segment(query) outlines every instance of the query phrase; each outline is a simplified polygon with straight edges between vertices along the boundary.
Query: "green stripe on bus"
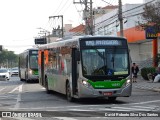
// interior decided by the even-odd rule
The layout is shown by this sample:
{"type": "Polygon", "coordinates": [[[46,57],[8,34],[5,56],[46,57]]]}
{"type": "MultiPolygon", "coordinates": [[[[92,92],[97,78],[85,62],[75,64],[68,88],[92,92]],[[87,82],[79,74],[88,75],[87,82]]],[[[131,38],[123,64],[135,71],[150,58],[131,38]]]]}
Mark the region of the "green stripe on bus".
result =
{"type": "Polygon", "coordinates": [[[33,75],[38,75],[38,70],[34,70],[32,71],[33,75]]]}
{"type": "Polygon", "coordinates": [[[125,79],[124,79],[120,81],[119,80],[115,81],[117,80],[111,81],[108,80],[104,81],[106,80],[102,81],[98,81],[94,82],[90,80],[87,81],[94,87],[92,88],[99,89],[108,89],[121,88],[125,82],[127,80],[125,79]]]}

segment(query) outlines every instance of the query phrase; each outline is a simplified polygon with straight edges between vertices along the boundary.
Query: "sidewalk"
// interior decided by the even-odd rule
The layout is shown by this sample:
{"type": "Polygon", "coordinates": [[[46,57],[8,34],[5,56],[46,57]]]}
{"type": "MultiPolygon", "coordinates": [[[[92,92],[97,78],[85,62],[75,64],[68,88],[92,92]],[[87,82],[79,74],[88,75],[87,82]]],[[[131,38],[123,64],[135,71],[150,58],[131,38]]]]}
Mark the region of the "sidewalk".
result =
{"type": "Polygon", "coordinates": [[[144,80],[144,79],[140,77],[137,79],[137,83],[132,83],[133,87],[140,89],[153,91],[158,92],[160,92],[160,82],[154,83],[150,81],[144,80]]]}

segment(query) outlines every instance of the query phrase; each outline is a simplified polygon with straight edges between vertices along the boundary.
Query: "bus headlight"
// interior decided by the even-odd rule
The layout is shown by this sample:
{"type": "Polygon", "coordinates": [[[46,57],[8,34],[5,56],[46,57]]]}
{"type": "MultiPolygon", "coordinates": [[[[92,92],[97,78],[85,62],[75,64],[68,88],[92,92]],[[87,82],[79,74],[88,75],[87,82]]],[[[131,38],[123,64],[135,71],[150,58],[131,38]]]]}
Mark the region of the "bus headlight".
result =
{"type": "Polygon", "coordinates": [[[83,80],[82,79],[82,84],[87,87],[90,87],[90,85],[87,81],[83,80]]]}
{"type": "Polygon", "coordinates": [[[32,70],[29,70],[29,74],[32,74],[32,70]]]}
{"type": "Polygon", "coordinates": [[[129,79],[127,80],[126,81],[125,86],[129,86],[127,85],[131,84],[131,80],[129,79]]]}

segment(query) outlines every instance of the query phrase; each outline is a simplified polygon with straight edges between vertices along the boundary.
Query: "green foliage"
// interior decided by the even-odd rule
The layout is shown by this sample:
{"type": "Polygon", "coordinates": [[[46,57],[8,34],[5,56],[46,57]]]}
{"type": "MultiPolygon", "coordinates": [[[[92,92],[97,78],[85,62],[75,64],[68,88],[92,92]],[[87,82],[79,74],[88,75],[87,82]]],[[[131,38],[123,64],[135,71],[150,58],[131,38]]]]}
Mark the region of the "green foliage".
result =
{"type": "Polygon", "coordinates": [[[142,75],[143,79],[148,80],[148,78],[147,74],[151,73],[152,74],[156,72],[156,68],[154,67],[146,67],[148,68],[145,67],[141,69],[141,77],[142,75]]]}
{"type": "Polygon", "coordinates": [[[14,67],[18,66],[18,55],[14,54],[14,52],[12,51],[3,50],[0,54],[0,67],[3,66],[3,67],[7,67],[7,63],[8,65],[8,67],[14,67]]]}
{"type": "Polygon", "coordinates": [[[144,11],[141,16],[142,16],[142,20],[144,21],[139,22],[140,27],[141,25],[140,29],[144,29],[144,30],[151,26],[154,26],[154,29],[156,33],[159,33],[160,31],[160,6],[159,8],[160,4],[160,1],[157,1],[157,2],[150,4],[146,4],[144,8],[143,7],[144,11]]]}

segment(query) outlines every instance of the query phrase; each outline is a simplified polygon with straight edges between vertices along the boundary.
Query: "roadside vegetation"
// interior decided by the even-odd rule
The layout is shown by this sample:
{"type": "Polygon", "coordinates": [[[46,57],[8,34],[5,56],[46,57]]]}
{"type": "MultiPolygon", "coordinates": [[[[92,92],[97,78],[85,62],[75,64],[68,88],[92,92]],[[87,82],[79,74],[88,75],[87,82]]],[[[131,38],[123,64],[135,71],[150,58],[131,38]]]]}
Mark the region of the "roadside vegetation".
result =
{"type": "Polygon", "coordinates": [[[17,67],[18,65],[18,55],[14,54],[14,52],[12,51],[2,50],[0,53],[0,69],[1,67],[8,68],[17,67]]]}

